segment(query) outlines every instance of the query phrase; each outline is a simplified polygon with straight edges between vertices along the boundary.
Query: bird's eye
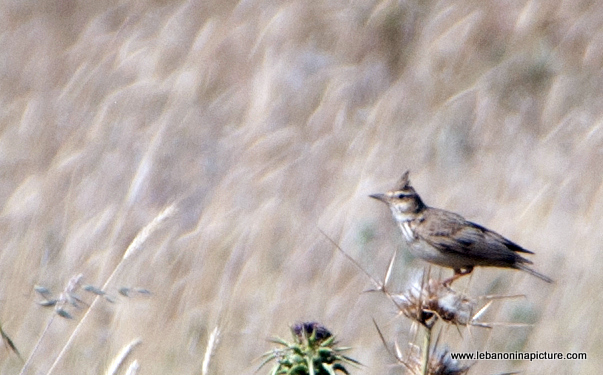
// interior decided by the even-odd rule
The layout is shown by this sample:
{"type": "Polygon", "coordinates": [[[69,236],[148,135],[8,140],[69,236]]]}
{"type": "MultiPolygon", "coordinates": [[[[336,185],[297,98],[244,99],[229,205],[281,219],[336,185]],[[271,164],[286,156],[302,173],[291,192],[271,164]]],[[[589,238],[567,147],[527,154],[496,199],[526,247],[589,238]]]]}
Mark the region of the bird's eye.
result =
{"type": "Polygon", "coordinates": [[[401,199],[402,199],[408,196],[407,194],[400,192],[401,193],[397,193],[395,196],[396,198],[401,199]]]}

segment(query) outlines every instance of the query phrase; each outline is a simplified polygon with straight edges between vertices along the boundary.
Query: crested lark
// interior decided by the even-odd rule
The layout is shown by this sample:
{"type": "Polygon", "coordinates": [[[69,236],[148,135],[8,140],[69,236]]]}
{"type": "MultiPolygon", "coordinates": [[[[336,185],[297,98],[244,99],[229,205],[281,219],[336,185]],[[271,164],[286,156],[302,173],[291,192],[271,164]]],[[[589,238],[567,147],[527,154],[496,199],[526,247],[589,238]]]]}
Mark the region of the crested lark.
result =
{"type": "Polygon", "coordinates": [[[534,254],[495,232],[467,220],[457,214],[425,205],[410,183],[408,170],[403,175],[394,189],[384,194],[375,194],[369,196],[387,204],[391,211],[394,219],[400,228],[412,254],[434,264],[454,269],[454,276],[444,282],[447,286],[459,277],[470,273],[475,266],[486,266],[519,269],[527,272],[549,283],[553,280],[527,266],[531,261],[523,257],[519,253],[534,254]]]}

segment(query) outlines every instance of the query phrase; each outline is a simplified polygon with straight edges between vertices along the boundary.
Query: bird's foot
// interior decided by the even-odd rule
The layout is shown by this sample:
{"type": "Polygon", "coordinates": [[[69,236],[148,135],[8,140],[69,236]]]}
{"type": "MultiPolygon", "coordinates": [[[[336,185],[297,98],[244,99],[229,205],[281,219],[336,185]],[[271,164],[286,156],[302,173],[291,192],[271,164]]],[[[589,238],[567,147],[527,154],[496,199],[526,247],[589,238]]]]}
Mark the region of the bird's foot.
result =
{"type": "Polygon", "coordinates": [[[473,269],[473,266],[469,266],[467,267],[456,269],[454,269],[454,275],[451,277],[443,281],[442,283],[446,288],[450,288],[451,284],[457,279],[461,277],[471,273],[473,269]]]}

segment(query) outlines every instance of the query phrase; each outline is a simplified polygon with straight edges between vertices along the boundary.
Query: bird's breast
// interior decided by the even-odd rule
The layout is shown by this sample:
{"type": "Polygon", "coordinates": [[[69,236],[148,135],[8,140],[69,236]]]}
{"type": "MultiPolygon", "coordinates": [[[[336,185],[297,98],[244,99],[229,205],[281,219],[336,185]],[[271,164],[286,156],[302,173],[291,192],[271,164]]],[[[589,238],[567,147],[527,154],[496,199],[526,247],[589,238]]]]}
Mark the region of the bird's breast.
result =
{"type": "Polygon", "coordinates": [[[407,242],[411,243],[415,241],[416,239],[413,228],[411,226],[411,221],[402,221],[398,223],[400,227],[404,237],[407,242]]]}

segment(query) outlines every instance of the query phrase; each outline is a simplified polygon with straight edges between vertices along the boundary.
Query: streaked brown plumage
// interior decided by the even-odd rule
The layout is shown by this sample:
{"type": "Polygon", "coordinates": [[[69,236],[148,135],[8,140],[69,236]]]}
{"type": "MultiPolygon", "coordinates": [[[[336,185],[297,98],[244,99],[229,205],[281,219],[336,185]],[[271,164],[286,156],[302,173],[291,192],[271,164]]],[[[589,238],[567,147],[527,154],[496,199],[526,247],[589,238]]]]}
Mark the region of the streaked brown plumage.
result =
{"type": "Polygon", "coordinates": [[[523,270],[549,283],[553,280],[527,266],[531,261],[521,256],[520,253],[534,254],[530,251],[525,249],[495,232],[467,220],[457,214],[425,205],[410,183],[408,170],[403,175],[394,189],[384,194],[375,194],[369,196],[387,204],[400,228],[412,254],[434,264],[454,269],[455,275],[444,283],[449,284],[460,276],[470,273],[475,266],[484,266],[510,268],[523,270]]]}

